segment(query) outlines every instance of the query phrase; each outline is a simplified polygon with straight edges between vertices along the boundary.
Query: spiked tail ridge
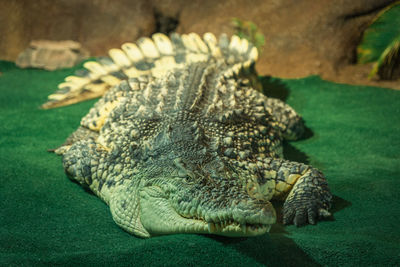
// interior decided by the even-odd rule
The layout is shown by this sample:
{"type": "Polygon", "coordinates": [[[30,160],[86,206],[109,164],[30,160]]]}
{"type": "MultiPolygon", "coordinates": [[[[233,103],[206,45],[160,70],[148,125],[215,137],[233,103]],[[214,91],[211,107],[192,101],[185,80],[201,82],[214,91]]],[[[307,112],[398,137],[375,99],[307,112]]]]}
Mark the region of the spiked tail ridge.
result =
{"type": "Polygon", "coordinates": [[[152,34],[152,38],[144,37],[139,39],[136,43],[126,43],[121,46],[121,49],[111,49],[109,52],[109,57],[103,57],[99,58],[95,61],[91,61],[84,63],[84,69],[77,72],[75,75],[66,77],[64,82],[60,83],[57,91],[48,96],[48,101],[40,107],[44,109],[47,109],[65,106],[104,95],[107,90],[113,86],[117,85],[123,80],[143,76],[161,77],[168,71],[174,68],[180,68],[195,62],[207,62],[224,61],[228,65],[239,65],[253,73],[252,67],[259,56],[256,47],[245,39],[242,39],[235,35],[233,35],[230,40],[224,33],[218,39],[211,33],[205,33],[202,39],[199,35],[194,33],[184,34],[181,35],[174,33],[169,37],[161,33],[152,34]]]}

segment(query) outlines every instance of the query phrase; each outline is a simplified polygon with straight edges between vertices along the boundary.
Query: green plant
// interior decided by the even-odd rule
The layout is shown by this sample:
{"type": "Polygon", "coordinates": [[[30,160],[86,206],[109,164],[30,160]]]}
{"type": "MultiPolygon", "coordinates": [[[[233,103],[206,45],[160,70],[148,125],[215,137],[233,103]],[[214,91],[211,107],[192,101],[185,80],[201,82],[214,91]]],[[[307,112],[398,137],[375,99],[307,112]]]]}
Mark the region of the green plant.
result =
{"type": "Polygon", "coordinates": [[[372,62],[374,62],[373,68],[369,75],[369,79],[377,75],[382,79],[395,79],[400,78],[400,1],[397,1],[380,12],[364,33],[363,38],[357,49],[358,63],[362,64],[372,62]]]}
{"type": "Polygon", "coordinates": [[[257,27],[253,22],[249,21],[245,21],[238,18],[232,18],[232,23],[235,29],[235,34],[239,36],[240,38],[244,38],[248,40],[249,42],[253,43],[256,48],[258,49],[259,53],[261,53],[263,45],[265,44],[265,39],[263,34],[259,31],[257,27]]]}

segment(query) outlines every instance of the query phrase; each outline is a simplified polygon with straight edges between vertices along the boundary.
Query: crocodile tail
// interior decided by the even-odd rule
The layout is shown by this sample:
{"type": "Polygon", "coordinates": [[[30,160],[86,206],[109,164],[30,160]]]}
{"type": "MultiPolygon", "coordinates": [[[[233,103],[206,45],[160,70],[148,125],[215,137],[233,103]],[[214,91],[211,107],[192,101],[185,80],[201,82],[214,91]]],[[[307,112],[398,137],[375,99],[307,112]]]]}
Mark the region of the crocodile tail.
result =
{"type": "Polygon", "coordinates": [[[94,61],[87,62],[83,65],[85,69],[77,71],[75,75],[66,77],[64,82],[58,85],[58,90],[52,94],[48,96],[48,101],[40,107],[46,109],[69,105],[86,100],[102,96],[111,87],[118,84],[123,80],[145,75],[149,76],[158,77],[162,76],[168,71],[174,68],[182,67],[193,62],[203,62],[223,60],[229,65],[235,65],[239,64],[245,69],[251,69],[257,59],[258,55],[256,47],[246,40],[234,35],[229,39],[224,33],[217,39],[213,34],[209,33],[204,34],[203,39],[194,33],[180,35],[176,33],[171,34],[169,39],[166,35],[160,33],[152,34],[152,38],[144,37],[139,39],[136,43],[126,43],[122,45],[121,49],[111,49],[109,52],[109,57],[101,57],[94,61]]]}

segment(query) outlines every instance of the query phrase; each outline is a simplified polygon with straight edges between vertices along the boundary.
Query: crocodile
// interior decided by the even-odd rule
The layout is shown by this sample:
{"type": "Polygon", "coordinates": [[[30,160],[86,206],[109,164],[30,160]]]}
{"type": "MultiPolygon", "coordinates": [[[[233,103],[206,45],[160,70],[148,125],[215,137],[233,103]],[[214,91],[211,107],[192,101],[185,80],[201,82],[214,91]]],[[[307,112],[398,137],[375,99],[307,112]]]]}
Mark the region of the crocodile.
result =
{"type": "Polygon", "coordinates": [[[246,40],[234,35],[230,38],[223,34],[217,39],[212,33],[206,33],[203,38],[194,33],[181,35],[174,33],[169,37],[159,33],[140,39],[135,43],[122,44],[122,49],[111,49],[108,57],[84,64],[86,71],[67,77],[43,107],[47,108],[66,105],[97,96],[103,95],[82,119],[79,127],[55,152],[61,155],[66,175],[91,190],[109,206],[114,221],[124,230],[136,236],[145,238],[165,234],[189,233],[212,234],[235,237],[264,235],[277,220],[276,212],[271,202],[274,198],[283,202],[283,223],[296,225],[315,224],[319,220],[330,217],[331,195],[325,176],[317,169],[309,165],[283,159],[282,140],[295,140],[301,138],[305,128],[303,119],[289,105],[278,99],[268,97],[255,89],[251,77],[255,72],[254,66],[258,56],[257,49],[246,40]]]}

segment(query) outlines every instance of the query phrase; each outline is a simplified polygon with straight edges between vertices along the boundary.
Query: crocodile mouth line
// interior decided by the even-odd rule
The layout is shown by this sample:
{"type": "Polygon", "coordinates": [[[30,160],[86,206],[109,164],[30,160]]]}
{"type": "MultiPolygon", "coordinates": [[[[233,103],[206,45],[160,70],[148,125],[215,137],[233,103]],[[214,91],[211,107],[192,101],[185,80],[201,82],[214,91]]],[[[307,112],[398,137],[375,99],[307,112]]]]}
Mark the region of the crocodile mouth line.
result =
{"type": "Polygon", "coordinates": [[[181,215],[182,218],[196,221],[204,226],[204,230],[210,234],[215,234],[231,236],[252,236],[261,235],[269,231],[272,225],[266,224],[262,224],[242,223],[242,224],[232,219],[218,222],[208,222],[202,218],[197,217],[183,216],[181,215]]]}
{"type": "Polygon", "coordinates": [[[265,233],[268,232],[271,226],[270,225],[262,224],[250,224],[248,223],[244,224],[240,224],[234,221],[230,223],[221,222],[217,223],[211,222],[207,222],[208,232],[212,234],[214,233],[218,233],[231,232],[239,234],[243,233],[245,235],[260,235],[265,233]]]}

